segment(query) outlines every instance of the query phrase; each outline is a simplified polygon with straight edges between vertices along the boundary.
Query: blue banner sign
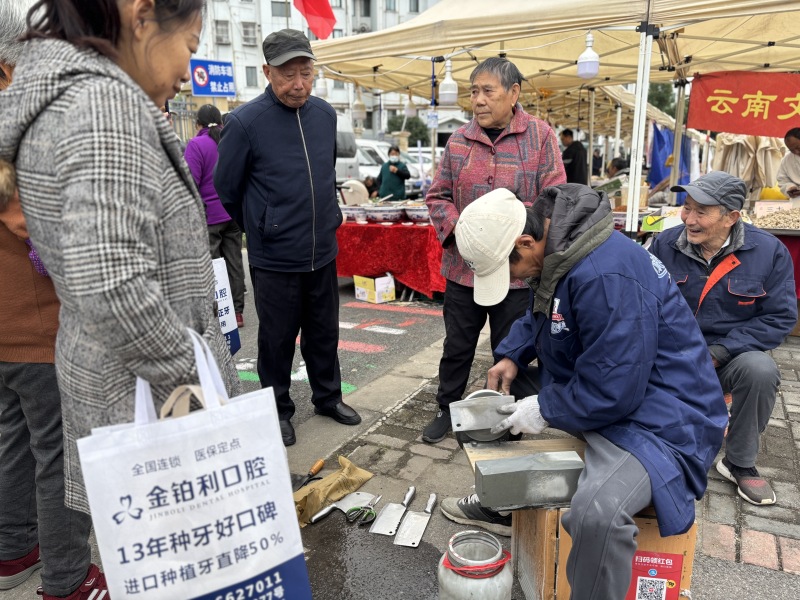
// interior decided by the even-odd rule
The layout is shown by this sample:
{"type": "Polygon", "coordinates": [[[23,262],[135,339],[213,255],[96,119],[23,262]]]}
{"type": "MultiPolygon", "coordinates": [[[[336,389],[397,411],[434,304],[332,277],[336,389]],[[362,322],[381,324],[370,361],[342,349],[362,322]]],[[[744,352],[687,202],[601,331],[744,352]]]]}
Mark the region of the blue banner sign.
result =
{"type": "Polygon", "coordinates": [[[190,66],[192,81],[192,94],[196,96],[217,97],[235,97],[235,88],[233,68],[230,62],[213,61],[202,59],[191,59],[190,66]]]}

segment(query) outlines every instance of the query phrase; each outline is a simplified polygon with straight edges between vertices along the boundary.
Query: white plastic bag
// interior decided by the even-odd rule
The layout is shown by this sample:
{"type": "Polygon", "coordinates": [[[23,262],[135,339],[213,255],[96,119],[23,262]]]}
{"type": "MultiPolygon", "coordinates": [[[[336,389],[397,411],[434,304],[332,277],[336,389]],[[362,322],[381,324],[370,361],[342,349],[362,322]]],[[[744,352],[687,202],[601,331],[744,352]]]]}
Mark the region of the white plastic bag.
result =
{"type": "Polygon", "coordinates": [[[158,421],[147,381],[137,380],[135,423],[98,429],[77,442],[99,548],[112,599],[150,599],[235,600],[312,599],[292,494],[289,470],[271,387],[229,400],[212,354],[198,334],[190,330],[205,409],[158,421]]]}

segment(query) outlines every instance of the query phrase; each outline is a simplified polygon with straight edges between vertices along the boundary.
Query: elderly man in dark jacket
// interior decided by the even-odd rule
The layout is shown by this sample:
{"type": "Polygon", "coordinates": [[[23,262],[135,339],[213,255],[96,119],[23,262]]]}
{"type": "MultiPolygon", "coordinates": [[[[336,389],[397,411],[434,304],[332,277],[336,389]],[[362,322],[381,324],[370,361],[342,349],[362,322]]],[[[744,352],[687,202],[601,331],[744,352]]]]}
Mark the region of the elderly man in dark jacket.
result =
{"type": "MultiPolygon", "coordinates": [[[[573,542],[566,568],[573,599],[625,597],[630,581],[638,531],[631,517],[652,502],[663,537],[688,531],[695,519],[695,501],[705,493],[708,471],[721,444],[726,415],[722,392],[695,320],[662,263],[614,229],[608,198],[584,185],[566,184],[547,188],[528,209],[507,190],[496,190],[472,203],[462,212],[455,232],[459,251],[475,272],[475,301],[499,303],[508,291],[509,276],[526,279],[533,292],[527,314],[516,321],[507,336],[494,351],[497,364],[488,371],[488,387],[513,393],[520,401],[497,409],[511,415],[492,430],[498,432],[510,427],[511,433],[541,433],[548,425],[581,435],[586,440],[585,467],[563,523],[573,542]],[[527,366],[538,358],[537,372],[527,366]]],[[[441,507],[446,516],[481,526],[494,513],[471,497],[457,501],[445,498],[441,507]]]]}
{"type": "Polygon", "coordinates": [[[732,394],[732,402],[725,457],[717,463],[717,470],[737,486],[739,495],[753,505],[775,504],[776,498],[770,485],[755,469],[760,434],[766,427],[775,403],[781,373],[766,351],[777,348],[797,322],[797,305],[792,261],[786,247],[772,235],[740,220],[740,214],[747,192],[745,182],[720,170],[703,176],[689,184],[673,187],[671,191],[685,191],[688,195],[681,216],[685,226],[674,227],[658,235],[650,251],[666,266],[695,315],[705,340],[723,390],[732,394]]]}
{"type": "Polygon", "coordinates": [[[328,103],[310,95],[314,77],[313,56],[308,40],[301,32],[287,29],[268,35],[263,44],[265,58],[264,73],[270,83],[264,94],[231,112],[223,129],[214,181],[224,207],[246,232],[249,262],[259,323],[258,342],[258,370],[261,386],[274,388],[283,442],[287,446],[295,443],[295,433],[290,420],[296,410],[289,393],[296,336],[302,330],[300,348],[306,364],[315,412],[350,426],[361,422],[359,414],[342,401],[340,367],[337,353],[339,300],[335,258],[337,254],[336,230],[342,221],[335,190],[336,131],[337,113],[328,103]]]}

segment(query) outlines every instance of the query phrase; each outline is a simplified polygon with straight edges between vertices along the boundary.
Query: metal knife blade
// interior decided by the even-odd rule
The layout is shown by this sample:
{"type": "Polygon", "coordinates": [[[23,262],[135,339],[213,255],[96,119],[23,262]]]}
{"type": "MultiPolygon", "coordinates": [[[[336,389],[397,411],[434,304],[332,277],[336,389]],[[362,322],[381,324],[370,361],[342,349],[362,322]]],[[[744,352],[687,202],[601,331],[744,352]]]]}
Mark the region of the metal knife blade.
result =
{"type": "Polygon", "coordinates": [[[419,512],[409,511],[404,517],[394,540],[394,544],[403,546],[414,547],[418,547],[431,516],[437,497],[435,493],[431,493],[429,497],[428,502],[423,512],[419,512]]]}
{"type": "Polygon", "coordinates": [[[385,505],[371,526],[369,532],[384,535],[394,536],[397,530],[399,524],[408,506],[413,499],[415,494],[415,486],[410,486],[403,500],[402,504],[392,503],[385,505]]]}

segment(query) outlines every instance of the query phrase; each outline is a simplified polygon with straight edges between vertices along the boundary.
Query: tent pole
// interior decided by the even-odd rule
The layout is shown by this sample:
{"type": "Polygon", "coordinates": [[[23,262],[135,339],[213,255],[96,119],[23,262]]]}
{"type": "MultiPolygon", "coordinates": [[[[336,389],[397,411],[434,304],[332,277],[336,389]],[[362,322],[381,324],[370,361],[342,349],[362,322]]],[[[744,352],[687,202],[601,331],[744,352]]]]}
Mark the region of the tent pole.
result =
{"type": "Polygon", "coordinates": [[[593,164],[594,134],[595,102],[595,88],[589,88],[590,109],[589,126],[589,146],[587,154],[588,167],[587,172],[588,176],[587,185],[591,185],[591,181],[593,164]]]}
{"type": "Polygon", "coordinates": [[[616,111],[616,115],[615,134],[614,138],[613,151],[611,157],[607,158],[610,160],[619,156],[620,139],[621,133],[621,128],[622,106],[620,103],[617,103],[615,107],[616,111]]]}
{"type": "MultiPolygon", "coordinates": [[[[686,82],[682,80],[675,83],[678,87],[678,93],[675,122],[673,150],[672,153],[673,160],[670,175],[669,189],[679,183],[681,172],[681,155],[683,131],[685,88],[686,82]]],[[[671,205],[676,205],[676,199],[677,193],[671,191],[670,202],[671,205]]]]}
{"type": "Polygon", "coordinates": [[[634,114],[631,149],[631,158],[625,230],[628,236],[635,240],[638,230],[638,218],[642,168],[644,133],[645,135],[646,114],[649,86],[649,77],[653,39],[658,33],[658,28],[643,20],[637,28],[640,34],[639,56],[636,89],[636,98],[634,114]]]}

